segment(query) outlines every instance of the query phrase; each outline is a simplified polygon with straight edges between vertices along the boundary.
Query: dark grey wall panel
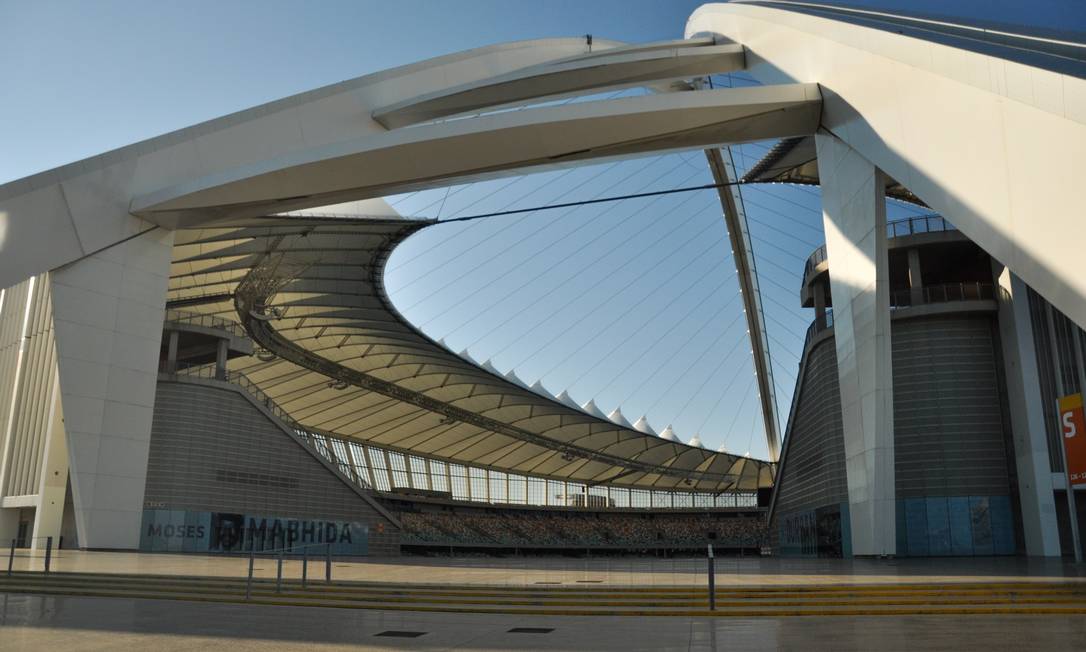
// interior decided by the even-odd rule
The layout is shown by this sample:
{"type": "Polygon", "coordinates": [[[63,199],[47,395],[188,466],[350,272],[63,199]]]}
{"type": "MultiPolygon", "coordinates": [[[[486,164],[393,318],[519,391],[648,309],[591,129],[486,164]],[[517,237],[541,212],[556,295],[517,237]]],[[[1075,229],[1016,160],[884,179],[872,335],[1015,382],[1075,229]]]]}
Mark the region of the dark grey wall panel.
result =
{"type": "Polygon", "coordinates": [[[963,314],[952,316],[894,320],[892,327],[896,485],[897,499],[930,496],[995,496],[1010,494],[1004,427],[1000,405],[999,377],[997,373],[992,319],[986,314],[963,314]]]}
{"type": "Polygon", "coordinates": [[[847,501],[842,423],[834,339],[829,338],[815,344],[809,353],[794,420],[782,475],[778,480],[781,486],[777,499],[776,514],[782,515],[847,501]]]}
{"type": "Polygon", "coordinates": [[[229,389],[199,384],[159,381],[157,388],[145,499],[147,507],[162,509],[260,514],[268,516],[364,522],[369,526],[370,555],[399,554],[399,530],[240,394],[229,389]]]}

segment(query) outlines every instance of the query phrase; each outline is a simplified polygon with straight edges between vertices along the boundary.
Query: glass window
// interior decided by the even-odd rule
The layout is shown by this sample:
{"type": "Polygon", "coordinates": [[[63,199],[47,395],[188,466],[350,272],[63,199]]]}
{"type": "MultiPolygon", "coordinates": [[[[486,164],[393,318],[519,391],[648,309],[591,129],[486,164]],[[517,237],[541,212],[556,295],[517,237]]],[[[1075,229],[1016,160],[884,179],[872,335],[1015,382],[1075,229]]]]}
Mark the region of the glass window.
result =
{"type": "Polygon", "coordinates": [[[547,504],[550,506],[566,506],[566,498],[565,483],[560,481],[551,480],[547,480],[547,504]]]}
{"type": "Polygon", "coordinates": [[[332,450],[335,456],[335,461],[341,472],[350,478],[354,478],[349,458],[347,454],[346,442],[337,438],[331,438],[332,450]]]}
{"type": "Polygon", "coordinates": [[[351,456],[355,466],[356,479],[364,485],[368,487],[372,487],[372,479],[369,473],[364,451],[361,445],[355,442],[350,442],[350,448],[351,456]]]}
{"type": "Polygon", "coordinates": [[[520,475],[510,474],[508,477],[508,503],[525,505],[527,501],[527,495],[526,478],[520,475]]]}
{"type": "Polygon", "coordinates": [[[375,485],[378,491],[390,491],[390,481],[384,450],[371,447],[366,449],[375,485]]]}
{"type": "Polygon", "coordinates": [[[666,491],[652,491],[652,508],[669,508],[672,506],[671,501],[671,493],[666,491]]]}
{"type": "Polygon", "coordinates": [[[542,506],[547,504],[546,497],[546,480],[539,478],[529,477],[527,480],[527,490],[528,492],[527,503],[531,505],[537,505],[542,506]]]}
{"type": "Polygon", "coordinates": [[[650,507],[650,502],[649,497],[650,493],[648,490],[632,489],[630,491],[630,506],[633,508],[646,508],[650,507]]]}
{"type": "Polygon", "coordinates": [[[410,487],[406,466],[406,460],[402,454],[390,451],[388,453],[392,474],[393,486],[399,488],[410,487]]]}
{"type": "Polygon", "coordinates": [[[422,457],[413,456],[409,458],[413,485],[417,489],[430,489],[428,475],[426,467],[426,462],[422,457]]]}
{"type": "Polygon", "coordinates": [[[507,477],[506,473],[497,471],[490,470],[488,472],[490,483],[490,491],[489,498],[491,503],[504,503],[508,502],[507,485],[507,477]]]}
{"type": "Polygon", "coordinates": [[[610,499],[614,507],[621,508],[630,508],[630,490],[626,488],[615,487],[611,487],[609,491],[610,495],[610,499]]]}
{"type": "Polygon", "coordinates": [[[431,481],[432,489],[435,491],[446,492],[450,491],[448,484],[447,469],[445,462],[430,460],[431,481]]]}
{"type": "Polygon", "coordinates": [[[468,472],[469,470],[471,500],[481,502],[487,502],[488,498],[486,470],[475,467],[469,467],[468,472]]]}
{"type": "Polygon", "coordinates": [[[685,492],[674,492],[673,497],[673,506],[676,508],[689,508],[693,507],[692,494],[685,492]]]}
{"type": "Polygon", "coordinates": [[[469,500],[470,498],[467,469],[464,466],[456,464],[449,464],[449,474],[452,496],[456,500],[469,500]]]}

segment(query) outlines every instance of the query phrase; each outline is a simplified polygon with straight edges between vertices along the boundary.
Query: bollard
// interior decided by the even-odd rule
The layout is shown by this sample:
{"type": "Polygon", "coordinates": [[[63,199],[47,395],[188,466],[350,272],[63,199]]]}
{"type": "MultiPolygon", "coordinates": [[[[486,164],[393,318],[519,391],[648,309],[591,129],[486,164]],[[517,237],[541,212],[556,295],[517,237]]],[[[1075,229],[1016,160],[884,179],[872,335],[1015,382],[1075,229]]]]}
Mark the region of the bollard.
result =
{"type": "Polygon", "coordinates": [[[276,593],[281,593],[281,588],[283,565],[283,551],[281,548],[278,555],[277,566],[276,593]]]}
{"type": "Polygon", "coordinates": [[[7,573],[8,577],[12,575],[14,555],[15,555],[16,541],[15,539],[12,539],[11,543],[7,573]]]}
{"type": "Polygon", "coordinates": [[[709,604],[710,610],[715,611],[716,596],[715,595],[715,562],[712,544],[708,544],[708,578],[709,604]]]}
{"type": "Polygon", "coordinates": [[[246,594],[245,598],[248,602],[251,598],[251,591],[254,569],[255,553],[251,550],[249,555],[248,576],[246,587],[246,594]]]}
{"type": "Polygon", "coordinates": [[[52,551],[53,537],[47,537],[45,558],[44,565],[44,570],[45,574],[49,574],[50,570],[52,551]]]}
{"type": "Polygon", "coordinates": [[[307,577],[308,555],[308,548],[304,546],[302,550],[303,554],[302,584],[303,589],[307,587],[307,577]]]}
{"type": "Polygon", "coordinates": [[[326,551],[326,582],[331,584],[332,576],[332,559],[331,544],[327,544],[326,551]]]}

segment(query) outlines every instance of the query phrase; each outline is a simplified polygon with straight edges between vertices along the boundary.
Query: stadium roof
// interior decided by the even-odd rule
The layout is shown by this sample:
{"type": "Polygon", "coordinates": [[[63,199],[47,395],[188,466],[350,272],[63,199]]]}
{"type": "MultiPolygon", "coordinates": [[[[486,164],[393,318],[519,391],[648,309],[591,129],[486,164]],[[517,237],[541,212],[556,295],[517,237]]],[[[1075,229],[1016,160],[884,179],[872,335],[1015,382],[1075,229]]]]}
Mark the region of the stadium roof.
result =
{"type": "Polygon", "coordinates": [[[299,423],[314,430],[332,432],[410,453],[513,472],[591,483],[608,483],[632,487],[710,491],[748,491],[772,485],[774,468],[770,463],[701,449],[641,432],[607,419],[591,400],[580,409],[565,391],[557,398],[528,386],[514,374],[485,369],[465,353],[458,356],[411,325],[392,305],[382,284],[384,265],[396,244],[434,221],[396,217],[383,201],[364,201],[368,217],[320,217],[312,214],[253,218],[228,226],[177,231],[169,290],[169,306],[240,321],[264,353],[230,361],[230,370],[241,371],[299,423]]]}
{"type": "MultiPolygon", "coordinates": [[[[745,183],[765,183],[776,182],[806,185],[820,185],[820,179],[818,171],[815,137],[807,136],[782,139],[745,173],[740,182],[745,183]]],[[[919,198],[896,180],[887,179],[886,196],[922,206],[926,206],[919,198]]]]}

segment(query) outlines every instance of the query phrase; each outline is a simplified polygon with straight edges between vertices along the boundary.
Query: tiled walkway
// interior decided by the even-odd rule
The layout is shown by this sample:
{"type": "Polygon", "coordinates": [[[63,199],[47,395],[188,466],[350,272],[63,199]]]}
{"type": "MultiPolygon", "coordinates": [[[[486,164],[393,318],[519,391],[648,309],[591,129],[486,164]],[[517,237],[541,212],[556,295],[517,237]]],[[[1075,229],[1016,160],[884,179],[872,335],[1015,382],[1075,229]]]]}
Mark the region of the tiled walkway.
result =
{"type": "Polygon", "coordinates": [[[0,648],[7,652],[57,650],[65,652],[218,650],[276,652],[283,650],[515,650],[717,650],[890,651],[903,650],[1079,650],[1086,634],[1086,618],[1079,616],[883,616],[732,619],[682,618],[563,617],[463,614],[429,614],[242,605],[223,605],[135,599],[53,597],[0,594],[0,648]],[[516,628],[530,628],[537,631],[511,632],[516,628]]]}

